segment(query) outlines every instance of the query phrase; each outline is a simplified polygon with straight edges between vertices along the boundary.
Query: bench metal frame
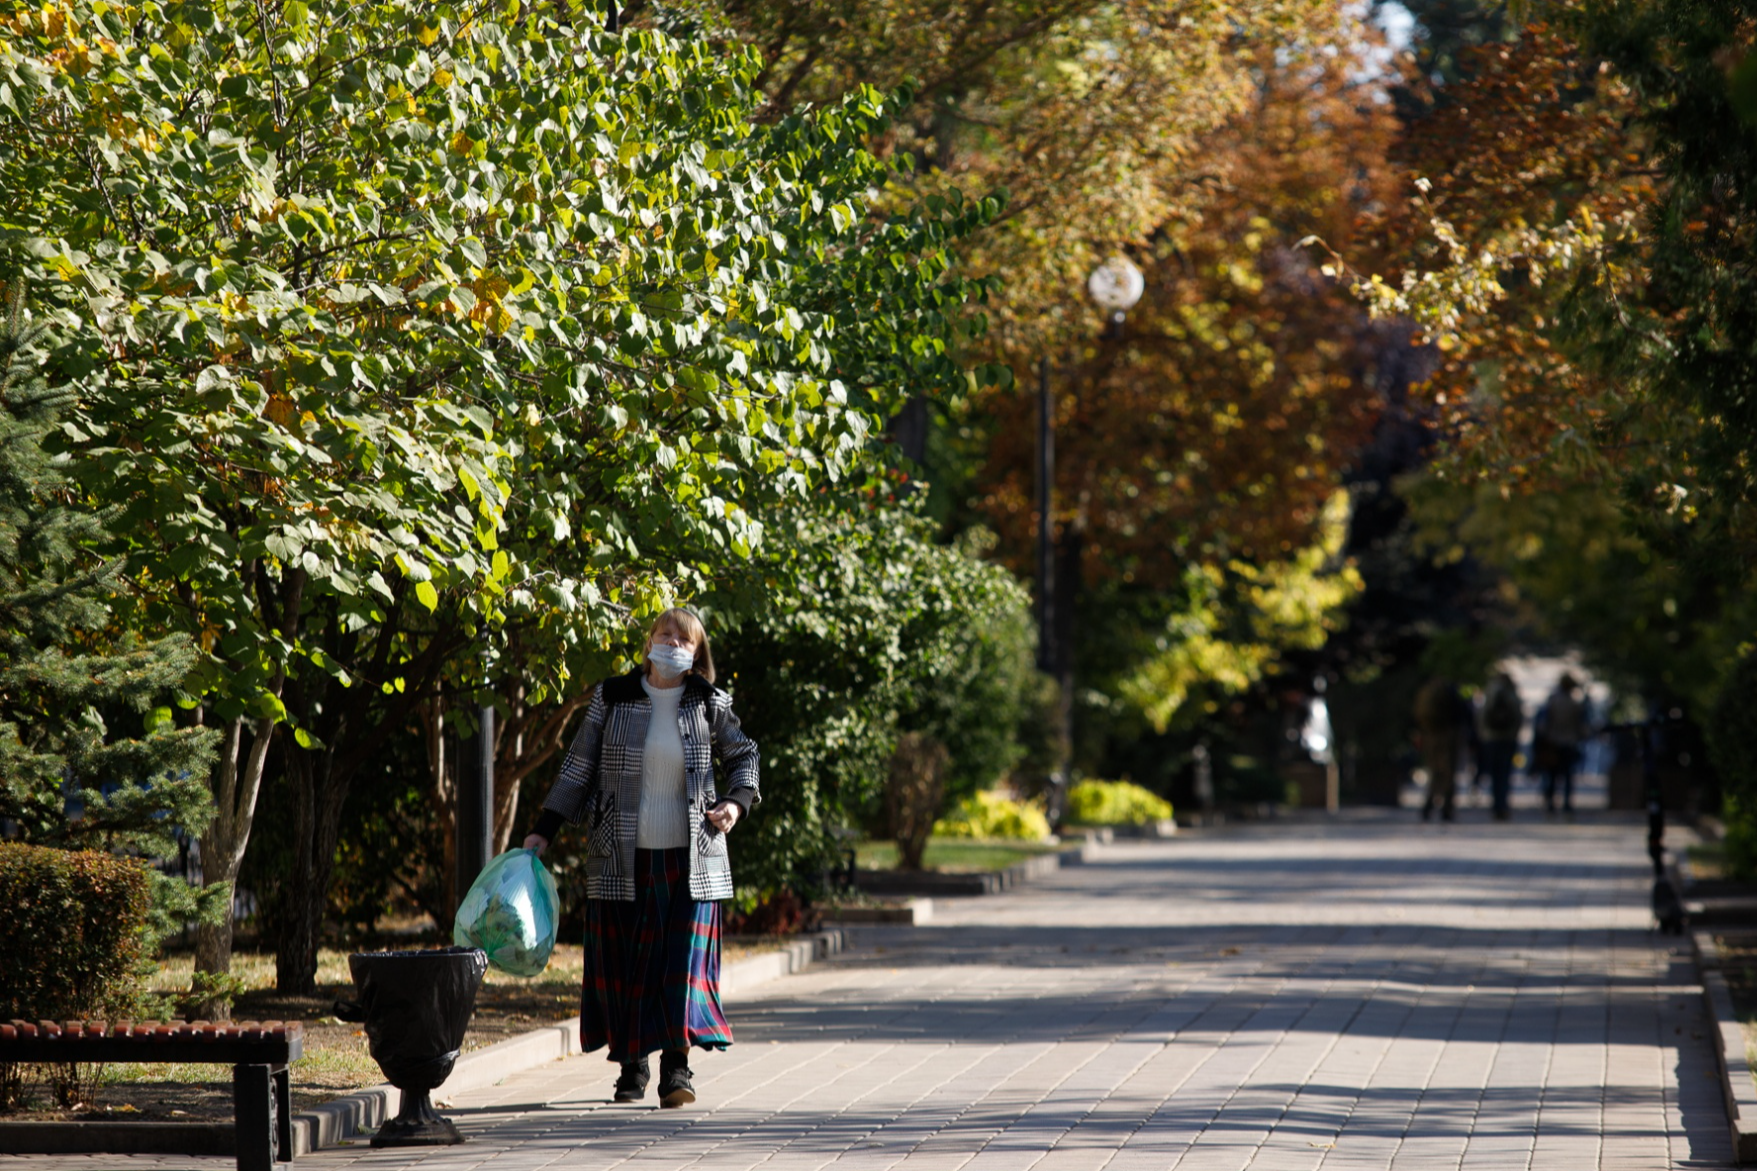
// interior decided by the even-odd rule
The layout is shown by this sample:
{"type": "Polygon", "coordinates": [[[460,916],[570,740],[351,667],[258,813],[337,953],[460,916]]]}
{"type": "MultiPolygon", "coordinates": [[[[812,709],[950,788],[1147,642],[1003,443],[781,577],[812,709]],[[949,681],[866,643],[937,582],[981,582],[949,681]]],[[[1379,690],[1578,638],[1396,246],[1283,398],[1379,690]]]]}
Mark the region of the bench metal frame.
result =
{"type": "Polygon", "coordinates": [[[303,1055],[303,1031],[295,1028],[278,1033],[235,1026],[143,1026],[136,1031],[76,1032],[71,1024],[52,1034],[39,1025],[32,1036],[17,1035],[19,1021],[0,1031],[0,1063],[232,1063],[238,1171],[272,1171],[276,1162],[293,1162],[289,1064],[303,1055]]]}

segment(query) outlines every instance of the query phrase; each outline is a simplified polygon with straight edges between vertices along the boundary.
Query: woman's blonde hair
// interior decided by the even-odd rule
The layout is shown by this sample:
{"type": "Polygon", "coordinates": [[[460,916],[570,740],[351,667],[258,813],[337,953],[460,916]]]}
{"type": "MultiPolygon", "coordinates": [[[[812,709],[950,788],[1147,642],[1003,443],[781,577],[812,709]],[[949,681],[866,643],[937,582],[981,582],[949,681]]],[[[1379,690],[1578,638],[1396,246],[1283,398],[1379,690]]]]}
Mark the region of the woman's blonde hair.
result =
{"type": "Polygon", "coordinates": [[[709,641],[702,621],[694,611],[683,607],[674,607],[661,612],[655,619],[650,628],[643,647],[643,660],[651,647],[655,636],[666,626],[671,626],[680,634],[694,642],[696,646],[694,661],[689,673],[701,676],[707,682],[712,684],[716,677],[709,641]]]}

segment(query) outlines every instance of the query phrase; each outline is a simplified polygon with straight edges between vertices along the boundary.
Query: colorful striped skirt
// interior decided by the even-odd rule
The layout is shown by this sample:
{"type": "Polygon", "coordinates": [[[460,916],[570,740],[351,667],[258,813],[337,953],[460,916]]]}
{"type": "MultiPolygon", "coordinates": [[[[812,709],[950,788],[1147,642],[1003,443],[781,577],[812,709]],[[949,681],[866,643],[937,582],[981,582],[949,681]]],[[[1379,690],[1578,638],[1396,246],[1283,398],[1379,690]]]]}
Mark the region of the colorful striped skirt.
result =
{"type": "Polygon", "coordinates": [[[689,892],[687,848],[635,851],[636,896],[632,901],[592,899],[586,905],[585,971],[581,1005],[581,1043],[585,1053],[607,1046],[610,1061],[630,1061],[659,1050],[685,1051],[693,1047],[723,1050],[733,1042],[719,996],[721,909],[719,902],[694,900],[689,892]]]}

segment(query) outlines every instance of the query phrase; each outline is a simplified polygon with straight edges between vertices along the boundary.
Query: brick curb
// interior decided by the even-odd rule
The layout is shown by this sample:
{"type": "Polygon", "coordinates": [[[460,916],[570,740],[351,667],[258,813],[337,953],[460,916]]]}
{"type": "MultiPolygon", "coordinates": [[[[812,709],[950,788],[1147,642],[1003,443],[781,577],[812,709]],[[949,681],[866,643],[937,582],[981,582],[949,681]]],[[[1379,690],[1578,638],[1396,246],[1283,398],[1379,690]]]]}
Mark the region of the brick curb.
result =
{"type": "Polygon", "coordinates": [[[1735,1157],[1739,1164],[1757,1164],[1757,1083],[1754,1079],[1742,1027],[1734,1011],[1728,987],[1721,969],[1722,960],[1712,932],[1696,931],[1692,933],[1693,949],[1703,987],[1706,1008],[1714,1024],[1714,1040],[1735,1157]]]}
{"type": "MultiPolygon", "coordinates": [[[[230,1123],[24,1122],[0,1124],[0,1154],[174,1154],[228,1156],[235,1154],[234,1126],[230,1123]]],[[[580,1053],[577,1015],[462,1055],[436,1098],[493,1085],[514,1073],[580,1053]]],[[[391,1117],[400,1106],[400,1090],[383,1084],[354,1091],[294,1115],[291,1124],[295,1157],[361,1140],[391,1117]]],[[[814,962],[840,953],[846,944],[843,930],[832,928],[722,968],[721,993],[734,996],[762,984],[804,970],[814,962]]]]}

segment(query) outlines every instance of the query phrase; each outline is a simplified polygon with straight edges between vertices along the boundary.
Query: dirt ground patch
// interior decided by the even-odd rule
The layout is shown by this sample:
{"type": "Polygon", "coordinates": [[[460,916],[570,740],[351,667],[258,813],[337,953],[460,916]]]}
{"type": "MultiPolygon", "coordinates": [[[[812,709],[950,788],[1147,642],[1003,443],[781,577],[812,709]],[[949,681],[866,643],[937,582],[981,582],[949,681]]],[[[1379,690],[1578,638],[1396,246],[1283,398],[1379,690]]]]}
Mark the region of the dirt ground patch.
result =
{"type": "MultiPolygon", "coordinates": [[[[345,953],[325,949],[320,958],[318,994],[308,997],[284,997],[273,991],[273,956],[235,956],[234,973],[255,986],[238,997],[233,1019],[302,1021],[305,1029],[305,1057],[292,1066],[293,1109],[304,1110],[355,1089],[382,1083],[386,1079],[368,1052],[363,1029],[333,1016],[334,1001],[353,996],[345,953]]],[[[119,1064],[95,1068],[94,1088],[88,1100],[69,1110],[55,1109],[41,1070],[28,1070],[35,1077],[25,1090],[26,1109],[3,1116],[9,1120],[231,1121],[233,1112],[230,1065],[183,1065],[119,1064]]],[[[528,980],[491,971],[478,997],[462,1050],[466,1053],[577,1014],[584,953],[579,945],[560,945],[543,974],[528,980]]],[[[771,939],[723,940],[722,963],[730,963],[783,945],[771,939]]],[[[168,960],[154,986],[187,987],[189,960],[168,960]]]]}

